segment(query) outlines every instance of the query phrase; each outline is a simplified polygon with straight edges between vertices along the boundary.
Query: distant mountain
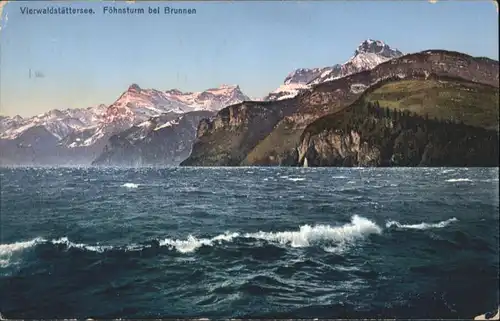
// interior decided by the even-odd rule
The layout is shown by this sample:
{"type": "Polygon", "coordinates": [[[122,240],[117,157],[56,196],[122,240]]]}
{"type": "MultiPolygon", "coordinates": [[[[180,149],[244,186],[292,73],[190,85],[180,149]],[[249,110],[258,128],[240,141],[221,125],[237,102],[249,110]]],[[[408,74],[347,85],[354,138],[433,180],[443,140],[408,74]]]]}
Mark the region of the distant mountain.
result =
{"type": "Polygon", "coordinates": [[[28,129],[33,127],[42,126],[55,137],[60,140],[72,132],[94,126],[99,122],[107,107],[104,104],[94,107],[75,109],[68,109],[64,110],[54,109],[45,113],[29,118],[23,118],[19,116],[12,117],[0,116],[0,139],[15,139],[28,129]]]}
{"type": "Polygon", "coordinates": [[[98,156],[110,137],[157,116],[166,114],[178,117],[183,114],[195,111],[216,111],[229,105],[235,104],[249,99],[238,86],[223,85],[217,88],[208,89],[202,92],[189,92],[185,93],[175,89],[164,91],[153,89],[142,89],[136,84],[132,84],[113,104],[79,109],[54,110],[29,118],[0,116],[0,141],[5,150],[0,160],[4,165],[24,161],[21,156],[12,157],[12,155],[24,155],[28,152],[17,150],[23,146],[31,145],[25,139],[27,131],[37,128],[45,133],[36,142],[37,146],[42,147],[36,153],[30,152],[27,162],[31,164],[45,164],[50,158],[50,165],[64,164],[74,162],[77,157],[79,162],[89,163],[98,156]],[[59,157],[53,158],[54,151],[52,147],[57,148],[59,157]],[[46,157],[45,152],[52,153],[51,157],[46,157]]]}
{"type": "Polygon", "coordinates": [[[343,64],[337,64],[331,67],[315,68],[311,69],[303,68],[295,70],[287,76],[281,86],[264,98],[264,100],[281,100],[295,97],[299,93],[310,88],[314,85],[329,81],[362,71],[372,69],[382,63],[391,59],[399,57],[403,55],[399,50],[393,48],[381,41],[368,39],[362,42],[355,51],[353,57],[343,64]]]}
{"type": "Polygon", "coordinates": [[[195,111],[185,113],[180,116],[172,113],[153,117],[118,134],[111,136],[101,155],[99,155],[91,165],[108,166],[154,166],[177,165],[183,160],[189,156],[193,142],[196,137],[196,129],[201,119],[213,116],[216,112],[208,111],[195,111]]]}
{"type": "Polygon", "coordinates": [[[242,93],[239,86],[233,86],[223,85],[218,88],[208,89],[202,92],[190,92],[184,93],[176,89],[163,92],[155,89],[141,89],[138,85],[133,84],[111,105],[107,108],[100,121],[94,127],[85,129],[74,134],[75,140],[65,140],[65,144],[71,148],[91,145],[102,139],[106,139],[113,135],[156,116],[167,113],[182,114],[194,111],[216,111],[226,106],[238,103],[246,100],[250,100],[246,95],[242,93]],[[85,136],[84,140],[79,136],[85,136]]]}

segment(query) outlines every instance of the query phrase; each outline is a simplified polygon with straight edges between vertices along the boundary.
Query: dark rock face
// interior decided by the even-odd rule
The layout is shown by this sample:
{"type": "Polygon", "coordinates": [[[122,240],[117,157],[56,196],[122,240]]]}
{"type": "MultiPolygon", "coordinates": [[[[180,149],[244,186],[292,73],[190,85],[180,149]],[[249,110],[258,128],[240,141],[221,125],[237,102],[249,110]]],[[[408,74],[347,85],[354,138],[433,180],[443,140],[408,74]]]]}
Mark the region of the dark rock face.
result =
{"type": "Polygon", "coordinates": [[[373,69],[317,85],[312,90],[300,94],[293,99],[266,103],[245,103],[231,106],[221,110],[213,120],[206,121],[198,127],[198,136],[192,155],[181,165],[202,165],[209,166],[238,165],[244,160],[246,165],[287,165],[301,143],[300,137],[305,128],[315,120],[331,113],[335,113],[358,100],[365,91],[376,84],[393,79],[403,80],[408,79],[455,78],[489,85],[498,88],[499,76],[499,62],[485,58],[475,58],[461,53],[438,50],[431,50],[419,53],[407,55],[382,63],[373,69]],[[259,149],[258,156],[245,160],[246,155],[254,149],[259,149]],[[228,141],[234,142],[234,135],[238,136],[238,143],[223,143],[228,141]]]}
{"type": "Polygon", "coordinates": [[[188,156],[191,150],[193,142],[196,136],[196,129],[198,124],[203,118],[212,116],[214,113],[207,111],[196,111],[173,117],[172,115],[166,114],[162,116],[152,118],[139,126],[135,126],[119,134],[111,136],[101,155],[96,158],[92,164],[98,166],[154,166],[177,165],[188,156]]]}
{"type": "Polygon", "coordinates": [[[303,164],[306,158],[309,166],[425,166],[463,166],[467,167],[482,166],[498,166],[499,159],[498,148],[498,132],[456,123],[446,121],[429,120],[422,117],[387,109],[368,110],[362,106],[352,106],[336,114],[327,116],[310,125],[304,132],[295,165],[303,164]]]}
{"type": "Polygon", "coordinates": [[[191,154],[186,160],[181,163],[182,166],[235,166],[239,165],[249,151],[272,130],[278,121],[295,110],[297,106],[290,100],[284,100],[276,102],[247,102],[240,104],[227,107],[222,110],[214,117],[210,119],[205,119],[200,122],[197,131],[198,138],[194,144],[191,154]]]}

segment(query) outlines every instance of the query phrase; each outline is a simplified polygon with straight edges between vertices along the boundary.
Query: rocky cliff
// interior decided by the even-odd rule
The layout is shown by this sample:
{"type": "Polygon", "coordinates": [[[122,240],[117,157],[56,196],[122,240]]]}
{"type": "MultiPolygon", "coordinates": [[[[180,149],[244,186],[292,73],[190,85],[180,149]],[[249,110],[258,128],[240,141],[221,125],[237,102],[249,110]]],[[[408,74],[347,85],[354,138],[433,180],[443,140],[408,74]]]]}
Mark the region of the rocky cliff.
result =
{"type": "Polygon", "coordinates": [[[227,107],[222,110],[214,117],[200,121],[197,131],[197,139],[194,144],[191,154],[186,160],[181,163],[182,166],[235,166],[240,165],[241,161],[254,146],[268,135],[279,121],[296,110],[296,102],[292,100],[282,100],[274,102],[247,102],[240,104],[227,107]]]}
{"type": "MultiPolygon", "coordinates": [[[[231,106],[220,111],[215,119],[208,121],[203,124],[191,156],[182,164],[197,165],[293,165],[297,156],[297,148],[301,143],[301,136],[305,128],[317,119],[346,107],[357,101],[366,90],[380,83],[398,80],[427,80],[454,79],[483,84],[497,88],[499,79],[498,62],[487,58],[476,58],[461,53],[439,50],[430,50],[396,58],[381,64],[371,70],[365,71],[314,86],[311,90],[302,93],[292,99],[268,103],[256,113],[243,111],[251,105],[255,107],[257,103],[247,103],[231,106]],[[243,114],[247,115],[244,124],[233,116],[243,114]],[[224,143],[234,141],[236,132],[238,137],[238,143],[224,143]]],[[[457,109],[453,117],[460,120],[462,112],[457,109]]]]}
{"type": "Polygon", "coordinates": [[[462,166],[466,167],[481,166],[498,166],[499,157],[498,150],[498,132],[468,125],[462,122],[455,122],[432,119],[414,114],[372,105],[359,102],[334,114],[331,114],[317,120],[306,128],[301,138],[301,143],[298,148],[295,165],[302,165],[307,157],[307,166],[462,166]]]}

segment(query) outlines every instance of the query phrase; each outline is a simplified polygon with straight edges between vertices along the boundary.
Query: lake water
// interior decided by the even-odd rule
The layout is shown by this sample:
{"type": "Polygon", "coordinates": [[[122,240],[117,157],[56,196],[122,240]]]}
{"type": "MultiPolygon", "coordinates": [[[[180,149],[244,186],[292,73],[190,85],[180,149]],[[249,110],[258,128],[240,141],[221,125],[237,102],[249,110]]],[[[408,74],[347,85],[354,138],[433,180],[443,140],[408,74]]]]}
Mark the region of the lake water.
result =
{"type": "Polygon", "coordinates": [[[90,168],[1,168],[0,275],[0,311],[5,318],[84,318],[197,317],[220,318],[233,317],[382,318],[469,318],[498,308],[499,230],[498,169],[435,168],[254,168],[96,169],[90,168]]]}

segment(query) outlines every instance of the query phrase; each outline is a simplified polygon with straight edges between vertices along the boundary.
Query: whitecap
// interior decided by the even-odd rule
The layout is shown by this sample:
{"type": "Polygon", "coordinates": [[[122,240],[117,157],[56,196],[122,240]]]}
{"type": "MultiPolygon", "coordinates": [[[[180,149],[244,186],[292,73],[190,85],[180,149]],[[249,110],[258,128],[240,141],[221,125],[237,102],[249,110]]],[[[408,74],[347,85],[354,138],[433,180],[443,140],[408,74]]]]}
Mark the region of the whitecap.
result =
{"type": "Polygon", "coordinates": [[[319,225],[312,226],[308,225],[300,226],[299,231],[268,232],[246,233],[245,237],[265,240],[282,244],[288,244],[293,247],[306,247],[323,242],[334,242],[338,243],[351,242],[357,239],[360,239],[370,234],[379,234],[383,231],[377,224],[370,220],[354,214],[350,223],[341,226],[319,225]]]}
{"type": "MultiPolygon", "coordinates": [[[[362,217],[354,215],[349,223],[340,226],[320,225],[306,225],[300,226],[298,231],[266,232],[261,231],[253,233],[246,233],[244,234],[227,232],[211,238],[199,238],[190,234],[186,239],[173,239],[167,238],[159,242],[159,246],[166,246],[182,253],[188,253],[193,252],[203,246],[211,246],[225,242],[231,242],[237,238],[260,240],[283,245],[288,245],[292,247],[307,247],[323,243],[335,243],[337,250],[344,250],[348,244],[372,234],[381,234],[382,230],[377,224],[372,221],[362,217]]],[[[328,251],[335,248],[324,248],[328,251]]]]}
{"type": "Polygon", "coordinates": [[[455,179],[447,179],[446,182],[472,182],[472,180],[468,178],[459,178],[455,179]]]}
{"type": "Polygon", "coordinates": [[[396,221],[390,221],[386,222],[386,227],[389,228],[394,227],[406,229],[417,229],[422,230],[436,228],[443,228],[447,226],[451,223],[459,220],[454,217],[447,220],[436,223],[427,223],[423,222],[418,224],[402,224],[396,221]]]}
{"type": "Polygon", "coordinates": [[[186,240],[172,239],[167,238],[159,242],[159,246],[165,246],[173,248],[182,253],[187,253],[192,252],[196,250],[202,246],[212,246],[215,242],[219,243],[223,241],[229,242],[233,240],[233,238],[240,236],[238,233],[231,233],[227,232],[224,234],[218,235],[214,237],[209,239],[205,238],[198,238],[192,235],[189,235],[186,240]]]}
{"type": "Polygon", "coordinates": [[[121,186],[123,187],[132,189],[134,188],[138,188],[139,186],[139,184],[131,183],[126,183],[121,186]]]}
{"type": "Polygon", "coordinates": [[[306,179],[307,178],[299,177],[291,177],[287,179],[290,181],[295,181],[293,182],[300,181],[305,181],[306,179]]]}
{"type": "Polygon", "coordinates": [[[0,244],[0,267],[4,268],[10,265],[12,256],[17,253],[34,246],[45,241],[43,238],[36,237],[38,238],[33,239],[29,241],[24,241],[7,244],[0,244]]]}
{"type": "Polygon", "coordinates": [[[51,243],[55,245],[58,244],[63,244],[67,246],[67,248],[75,248],[87,250],[89,251],[101,253],[107,250],[109,250],[113,248],[112,246],[96,245],[89,245],[81,243],[77,243],[71,242],[67,237],[63,237],[61,238],[56,240],[52,240],[51,243]]]}

